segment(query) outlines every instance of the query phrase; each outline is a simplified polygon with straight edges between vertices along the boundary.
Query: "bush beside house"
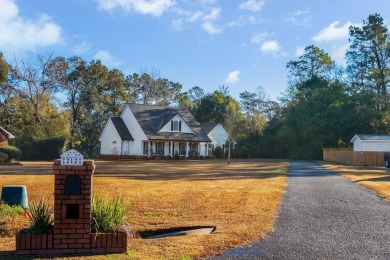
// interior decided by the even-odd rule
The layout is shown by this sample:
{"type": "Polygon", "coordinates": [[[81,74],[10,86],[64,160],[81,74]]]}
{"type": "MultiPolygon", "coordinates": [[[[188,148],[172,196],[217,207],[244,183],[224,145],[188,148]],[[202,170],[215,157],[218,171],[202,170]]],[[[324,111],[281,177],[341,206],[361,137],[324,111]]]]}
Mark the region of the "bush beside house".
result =
{"type": "Polygon", "coordinates": [[[17,147],[8,145],[6,146],[0,146],[0,153],[3,153],[7,155],[8,157],[8,161],[13,160],[11,159],[19,160],[22,154],[21,150],[17,147]]]}
{"type": "Polygon", "coordinates": [[[6,163],[8,160],[8,155],[6,153],[0,152],[0,163],[6,163]]]}
{"type": "Polygon", "coordinates": [[[216,158],[222,158],[224,157],[224,153],[222,147],[218,146],[214,149],[213,154],[216,158]]]}

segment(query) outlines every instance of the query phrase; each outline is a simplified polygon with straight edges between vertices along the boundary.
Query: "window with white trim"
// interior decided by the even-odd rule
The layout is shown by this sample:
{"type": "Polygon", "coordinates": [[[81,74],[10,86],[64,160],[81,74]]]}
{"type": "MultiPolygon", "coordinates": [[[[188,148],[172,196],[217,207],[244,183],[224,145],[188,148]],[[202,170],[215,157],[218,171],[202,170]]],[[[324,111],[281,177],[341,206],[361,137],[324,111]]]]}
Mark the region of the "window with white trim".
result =
{"type": "Polygon", "coordinates": [[[179,143],[179,152],[180,156],[186,156],[186,150],[187,146],[186,143],[179,143]]]}
{"type": "Polygon", "coordinates": [[[148,155],[149,146],[149,142],[148,141],[144,141],[143,144],[143,153],[144,155],[148,155]]]}
{"type": "Polygon", "coordinates": [[[178,121],[174,121],[173,124],[173,131],[179,131],[179,122],[178,121]]]}
{"type": "Polygon", "coordinates": [[[198,152],[198,144],[196,143],[191,143],[190,146],[190,152],[191,156],[196,156],[198,152]]]}
{"type": "Polygon", "coordinates": [[[156,145],[156,154],[160,156],[163,156],[164,154],[164,143],[162,142],[157,142],[156,145]]]}

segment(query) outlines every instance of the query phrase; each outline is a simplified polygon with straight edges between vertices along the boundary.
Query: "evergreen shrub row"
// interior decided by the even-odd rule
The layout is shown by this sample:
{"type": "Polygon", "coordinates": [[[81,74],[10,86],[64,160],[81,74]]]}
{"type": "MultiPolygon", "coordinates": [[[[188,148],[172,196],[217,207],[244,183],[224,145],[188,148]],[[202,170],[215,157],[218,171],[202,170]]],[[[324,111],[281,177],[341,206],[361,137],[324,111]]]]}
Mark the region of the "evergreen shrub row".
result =
{"type": "Polygon", "coordinates": [[[19,141],[18,145],[22,151],[22,155],[21,160],[51,160],[58,159],[64,150],[64,148],[66,141],[66,137],[54,137],[50,138],[41,140],[27,140],[19,141]]]}

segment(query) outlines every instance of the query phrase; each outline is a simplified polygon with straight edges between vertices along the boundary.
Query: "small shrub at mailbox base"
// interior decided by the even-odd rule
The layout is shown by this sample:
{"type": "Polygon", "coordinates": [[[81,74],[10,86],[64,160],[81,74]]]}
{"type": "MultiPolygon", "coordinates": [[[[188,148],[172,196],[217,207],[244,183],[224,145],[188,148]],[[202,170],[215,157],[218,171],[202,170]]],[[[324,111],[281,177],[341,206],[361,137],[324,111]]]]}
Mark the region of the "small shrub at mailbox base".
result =
{"type": "Polygon", "coordinates": [[[123,223],[125,219],[127,213],[129,209],[129,204],[124,201],[121,197],[116,198],[112,198],[107,196],[104,198],[93,194],[92,199],[91,222],[91,230],[94,232],[116,232],[123,223]]]}
{"type": "Polygon", "coordinates": [[[44,198],[41,198],[40,202],[37,204],[29,204],[29,208],[25,211],[30,221],[31,225],[30,230],[32,234],[34,234],[49,233],[53,228],[53,222],[52,217],[53,209],[46,204],[45,205],[44,198]]]}

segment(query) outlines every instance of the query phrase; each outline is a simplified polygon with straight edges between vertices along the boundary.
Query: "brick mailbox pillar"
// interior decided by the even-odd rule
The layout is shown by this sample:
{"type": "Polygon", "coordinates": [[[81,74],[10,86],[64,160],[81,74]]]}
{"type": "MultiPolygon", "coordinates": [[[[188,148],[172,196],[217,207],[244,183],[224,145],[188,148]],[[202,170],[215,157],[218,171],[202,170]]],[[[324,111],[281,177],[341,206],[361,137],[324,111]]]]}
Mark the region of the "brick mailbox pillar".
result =
{"type": "Polygon", "coordinates": [[[29,254],[67,254],[112,253],[127,253],[127,235],[125,232],[105,233],[91,233],[92,183],[95,166],[93,160],[83,160],[79,158],[66,158],[59,160],[55,160],[52,167],[54,175],[55,186],[54,187],[54,224],[53,233],[45,234],[16,234],[16,254],[24,255],[29,254]],[[78,165],[68,165],[76,162],[78,165]]]}
{"type": "Polygon", "coordinates": [[[55,176],[54,207],[54,228],[53,245],[54,249],[59,249],[63,253],[89,253],[91,245],[91,201],[92,177],[95,167],[93,160],[84,160],[83,166],[73,166],[61,165],[61,160],[55,160],[53,166],[53,172],[55,176]]]}

